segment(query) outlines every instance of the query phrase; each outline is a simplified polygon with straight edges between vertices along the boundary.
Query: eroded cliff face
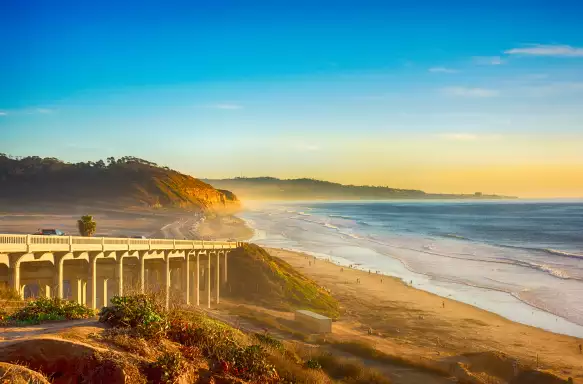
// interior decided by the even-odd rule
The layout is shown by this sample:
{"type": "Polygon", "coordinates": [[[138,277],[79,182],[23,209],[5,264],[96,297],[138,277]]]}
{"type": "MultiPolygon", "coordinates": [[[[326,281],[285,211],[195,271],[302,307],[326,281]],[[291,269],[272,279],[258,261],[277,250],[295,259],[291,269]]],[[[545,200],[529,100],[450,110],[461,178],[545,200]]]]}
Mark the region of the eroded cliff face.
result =
{"type": "Polygon", "coordinates": [[[62,162],[56,159],[44,159],[36,157],[17,159],[0,156],[0,178],[2,185],[0,189],[0,199],[8,201],[43,203],[92,204],[106,204],[124,207],[135,206],[154,208],[180,208],[196,210],[233,211],[239,209],[240,203],[234,194],[225,190],[219,190],[191,176],[139,159],[131,158],[122,162],[113,162],[107,166],[95,163],[83,163],[71,164],[62,162]]]}

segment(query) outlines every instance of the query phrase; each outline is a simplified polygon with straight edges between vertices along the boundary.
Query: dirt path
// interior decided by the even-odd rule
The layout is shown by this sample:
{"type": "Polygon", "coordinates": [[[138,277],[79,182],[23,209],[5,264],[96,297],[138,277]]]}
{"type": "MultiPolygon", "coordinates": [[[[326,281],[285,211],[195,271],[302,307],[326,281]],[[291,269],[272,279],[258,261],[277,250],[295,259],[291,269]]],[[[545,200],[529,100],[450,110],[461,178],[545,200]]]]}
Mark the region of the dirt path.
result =
{"type": "Polygon", "coordinates": [[[100,323],[94,319],[84,319],[78,320],[48,323],[37,325],[18,327],[0,327],[0,347],[21,340],[27,339],[33,337],[55,333],[71,328],[78,327],[92,326],[101,327],[100,323]]]}

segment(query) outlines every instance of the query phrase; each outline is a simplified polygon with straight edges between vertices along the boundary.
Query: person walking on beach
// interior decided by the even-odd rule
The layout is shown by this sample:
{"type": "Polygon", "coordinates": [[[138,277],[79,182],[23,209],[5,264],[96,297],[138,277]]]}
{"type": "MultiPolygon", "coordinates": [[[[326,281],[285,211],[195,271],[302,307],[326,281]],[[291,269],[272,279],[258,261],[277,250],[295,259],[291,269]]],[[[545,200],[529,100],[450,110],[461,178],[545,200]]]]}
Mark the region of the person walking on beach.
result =
{"type": "Polygon", "coordinates": [[[445,303],[446,302],[442,301],[442,308],[445,308],[445,303]]]}
{"type": "Polygon", "coordinates": [[[583,348],[582,344],[579,344],[579,351],[581,355],[583,352],[583,348]]]}

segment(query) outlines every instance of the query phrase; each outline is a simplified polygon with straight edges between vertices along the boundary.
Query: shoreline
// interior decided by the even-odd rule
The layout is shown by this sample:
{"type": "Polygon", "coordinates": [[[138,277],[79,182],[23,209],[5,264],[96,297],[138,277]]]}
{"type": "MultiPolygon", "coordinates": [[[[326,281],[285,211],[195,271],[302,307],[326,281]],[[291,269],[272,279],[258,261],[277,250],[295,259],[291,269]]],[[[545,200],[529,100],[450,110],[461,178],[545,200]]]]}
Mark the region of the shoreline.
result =
{"type": "Polygon", "coordinates": [[[498,290],[456,281],[443,281],[434,279],[431,275],[415,271],[408,266],[402,259],[394,255],[383,253],[381,254],[389,260],[382,260],[386,264],[384,268],[372,263],[359,263],[340,257],[331,256],[325,253],[311,251],[301,247],[281,247],[265,243],[260,240],[269,240],[266,233],[256,227],[253,220],[239,216],[246,226],[253,230],[253,236],[247,241],[256,242],[261,246],[268,248],[280,248],[310,255],[322,260],[330,260],[337,266],[359,265],[358,269],[376,271],[385,276],[398,279],[407,285],[412,280],[415,289],[434,294],[443,298],[452,299],[479,309],[487,311],[513,322],[538,328],[545,331],[576,337],[583,338],[583,326],[561,316],[545,310],[502,289],[498,290]]]}
{"type": "Polygon", "coordinates": [[[267,247],[269,253],[289,263],[292,267],[327,289],[338,299],[344,311],[336,325],[334,333],[339,337],[357,337],[374,343],[378,348],[394,354],[417,355],[436,360],[448,358],[465,358],[473,354],[493,354],[502,353],[523,362],[535,363],[539,358],[541,368],[550,369],[561,376],[583,377],[583,358],[578,349],[581,339],[573,336],[551,332],[540,328],[513,321],[494,312],[429,292],[407,284],[397,277],[383,275],[354,268],[347,268],[329,261],[316,258],[308,253],[267,247]],[[365,329],[372,329],[375,335],[367,337],[365,329]]]}

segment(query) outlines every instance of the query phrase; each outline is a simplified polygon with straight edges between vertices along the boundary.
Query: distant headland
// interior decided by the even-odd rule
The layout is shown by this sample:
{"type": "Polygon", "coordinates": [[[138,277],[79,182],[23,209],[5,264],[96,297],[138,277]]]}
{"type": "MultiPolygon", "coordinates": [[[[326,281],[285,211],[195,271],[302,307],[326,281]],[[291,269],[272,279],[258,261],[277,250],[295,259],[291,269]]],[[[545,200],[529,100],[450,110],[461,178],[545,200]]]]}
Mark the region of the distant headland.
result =
{"type": "Polygon", "coordinates": [[[239,177],[230,179],[201,179],[216,188],[230,190],[242,199],[294,200],[380,200],[403,199],[478,199],[482,200],[493,199],[516,199],[517,197],[483,193],[479,192],[472,194],[452,194],[428,193],[421,190],[392,188],[387,186],[347,185],[308,178],[292,179],[280,179],[272,177],[258,177],[252,178],[239,177]]]}

